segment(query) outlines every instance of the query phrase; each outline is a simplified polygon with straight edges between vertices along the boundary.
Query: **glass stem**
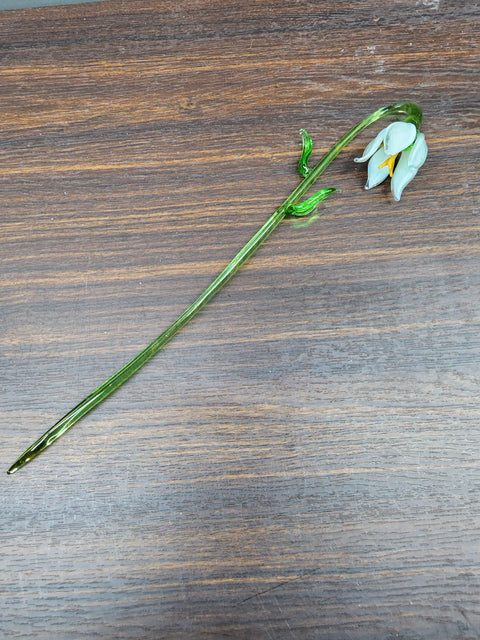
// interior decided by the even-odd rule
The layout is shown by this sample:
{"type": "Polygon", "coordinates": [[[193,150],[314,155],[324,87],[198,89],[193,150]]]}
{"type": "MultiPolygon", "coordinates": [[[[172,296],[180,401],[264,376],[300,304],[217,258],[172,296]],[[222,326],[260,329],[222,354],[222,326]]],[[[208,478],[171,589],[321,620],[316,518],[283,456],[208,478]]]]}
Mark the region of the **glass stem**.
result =
{"type": "Polygon", "coordinates": [[[144,349],[64,416],[26,450],[7,471],[10,475],[30,461],[59,438],[78,421],[122,385],[174,337],[176,333],[190,321],[232,277],[270,235],[288,214],[290,209],[304,196],[332,161],[349,142],[368,126],[383,117],[397,115],[406,115],[405,120],[412,122],[419,128],[423,114],[418,106],[409,102],[403,102],[384,107],[376,111],[352,128],[329,150],[307,176],[236,255],[233,259],[214,280],[186,310],[164,331],[144,349]]]}

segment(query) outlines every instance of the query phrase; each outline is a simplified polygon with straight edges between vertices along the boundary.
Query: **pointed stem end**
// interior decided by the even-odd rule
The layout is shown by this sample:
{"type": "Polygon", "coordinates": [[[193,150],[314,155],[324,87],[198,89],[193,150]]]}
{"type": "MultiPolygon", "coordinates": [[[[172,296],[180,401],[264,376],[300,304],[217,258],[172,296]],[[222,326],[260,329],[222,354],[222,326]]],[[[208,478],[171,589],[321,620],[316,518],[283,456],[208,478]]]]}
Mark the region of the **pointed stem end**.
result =
{"type": "Polygon", "coordinates": [[[13,474],[18,470],[28,463],[32,458],[32,456],[26,457],[25,457],[23,453],[13,464],[8,470],[7,473],[9,475],[13,474]]]}

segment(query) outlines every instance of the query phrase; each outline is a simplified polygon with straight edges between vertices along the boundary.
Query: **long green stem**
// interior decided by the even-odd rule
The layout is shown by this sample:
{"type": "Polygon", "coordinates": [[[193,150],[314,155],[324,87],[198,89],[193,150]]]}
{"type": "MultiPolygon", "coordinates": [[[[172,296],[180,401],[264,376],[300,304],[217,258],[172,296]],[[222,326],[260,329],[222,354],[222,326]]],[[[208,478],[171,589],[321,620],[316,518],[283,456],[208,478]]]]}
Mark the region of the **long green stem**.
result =
{"type": "Polygon", "coordinates": [[[93,409],[123,384],[173,338],[176,333],[189,322],[230,279],[268,237],[291,211],[293,206],[304,196],[332,161],[351,140],[368,126],[383,117],[397,115],[406,115],[405,120],[412,122],[419,128],[422,116],[420,108],[413,103],[403,102],[381,108],[360,122],[343,136],[323,157],[307,176],[216,278],[185,311],[162,333],[149,345],[71,410],[26,450],[9,469],[7,473],[12,474],[30,461],[54,442],[86,414],[93,409]]]}

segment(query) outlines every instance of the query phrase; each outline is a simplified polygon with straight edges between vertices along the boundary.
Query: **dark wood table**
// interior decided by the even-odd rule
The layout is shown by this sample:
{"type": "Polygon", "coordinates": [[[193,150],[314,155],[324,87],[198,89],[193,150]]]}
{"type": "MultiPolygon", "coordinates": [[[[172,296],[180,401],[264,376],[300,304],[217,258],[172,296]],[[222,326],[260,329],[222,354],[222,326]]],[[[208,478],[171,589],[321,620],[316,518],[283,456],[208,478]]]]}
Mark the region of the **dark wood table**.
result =
{"type": "Polygon", "coordinates": [[[351,162],[382,125],[363,133],[338,158],[318,184],[343,190],[327,199],[309,224],[287,220],[201,314],[125,386],[15,476],[1,475],[0,638],[45,640],[146,639],[452,640],[480,638],[480,351],[479,84],[479,4],[452,0],[325,2],[183,0],[116,1],[0,13],[1,389],[0,403],[1,465],[5,472],[19,454],[76,403],[146,345],[183,311],[298,184],[299,127],[305,127],[314,139],[316,159],[359,120],[380,106],[406,98],[422,106],[430,158],[396,204],[387,183],[365,192],[366,167],[351,162]]]}

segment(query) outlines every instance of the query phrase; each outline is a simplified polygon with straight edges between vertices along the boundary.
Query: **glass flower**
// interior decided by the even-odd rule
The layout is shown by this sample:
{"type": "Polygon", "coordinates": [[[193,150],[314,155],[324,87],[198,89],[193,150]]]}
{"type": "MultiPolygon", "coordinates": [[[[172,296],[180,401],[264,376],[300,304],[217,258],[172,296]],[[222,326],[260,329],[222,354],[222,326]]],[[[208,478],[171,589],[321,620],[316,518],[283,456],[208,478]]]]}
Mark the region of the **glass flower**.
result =
{"type": "Polygon", "coordinates": [[[404,187],[409,183],[426,159],[427,149],[424,135],[418,132],[422,121],[422,111],[415,103],[401,102],[383,107],[366,117],[341,137],[313,168],[309,166],[308,161],[312,151],[312,140],[305,130],[301,130],[302,140],[302,149],[298,170],[303,179],[300,183],[211,283],[173,323],[133,358],[66,414],[20,455],[7,472],[13,474],[50,446],[77,422],[123,384],[171,340],[213,297],[230,279],[286,217],[303,217],[314,213],[321,201],[338,190],[334,188],[325,188],[306,198],[310,189],[344,147],[366,128],[381,118],[391,116],[397,117],[405,116],[406,121],[395,122],[381,131],[367,147],[362,157],[355,159],[359,162],[369,160],[367,188],[371,188],[384,180],[390,172],[393,195],[399,200],[404,187]],[[395,169],[395,159],[401,154],[395,169]]]}
{"type": "Polygon", "coordinates": [[[395,200],[399,201],[402,193],[407,184],[414,178],[418,170],[426,160],[428,150],[424,134],[419,132],[415,124],[404,122],[394,122],[380,132],[366,147],[361,157],[355,158],[355,162],[364,162],[368,160],[368,176],[365,188],[370,189],[381,183],[390,175],[391,179],[391,189],[395,200]],[[396,167],[395,163],[399,154],[400,155],[396,167]]]}

